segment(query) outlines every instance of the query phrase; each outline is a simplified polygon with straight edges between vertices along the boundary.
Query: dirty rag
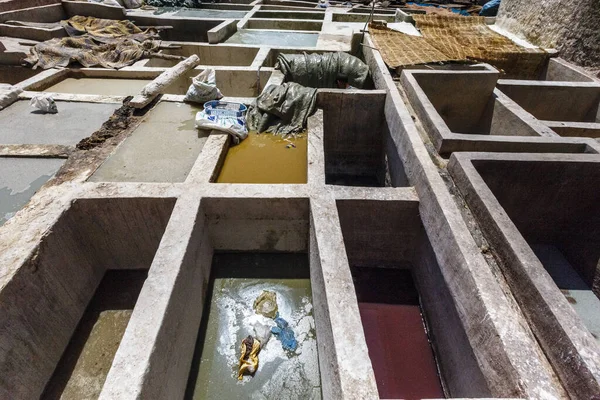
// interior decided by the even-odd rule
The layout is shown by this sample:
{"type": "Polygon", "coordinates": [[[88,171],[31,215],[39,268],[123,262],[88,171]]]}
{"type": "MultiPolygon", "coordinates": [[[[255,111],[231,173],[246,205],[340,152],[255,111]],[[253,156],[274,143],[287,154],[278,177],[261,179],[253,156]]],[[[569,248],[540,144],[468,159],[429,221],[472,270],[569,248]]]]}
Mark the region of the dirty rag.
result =
{"type": "Polygon", "coordinates": [[[343,79],[347,81],[349,85],[359,88],[363,88],[369,76],[369,67],[358,58],[346,53],[340,52],[335,53],[313,54],[304,53],[302,54],[280,54],[277,59],[277,64],[279,68],[285,76],[285,82],[294,82],[307,87],[320,88],[337,88],[337,79],[343,79]]]}
{"type": "Polygon", "coordinates": [[[293,331],[289,326],[288,322],[281,317],[277,316],[274,320],[277,325],[276,327],[271,328],[271,331],[281,342],[283,349],[289,351],[295,351],[298,344],[295,338],[295,335],[293,331]]]}
{"type": "Polygon", "coordinates": [[[239,361],[238,380],[242,380],[244,375],[253,375],[256,371],[258,367],[258,354],[260,351],[261,346],[258,340],[249,335],[249,336],[242,340],[241,347],[241,355],[239,361]]]}
{"type": "Polygon", "coordinates": [[[278,310],[277,299],[277,295],[275,292],[269,291],[264,290],[255,300],[253,306],[255,312],[264,316],[272,319],[276,317],[278,310]]]}
{"type": "Polygon", "coordinates": [[[255,131],[260,133],[267,132],[284,136],[287,135],[300,133],[306,129],[308,117],[312,115],[316,110],[316,95],[317,89],[305,87],[297,83],[290,82],[279,85],[269,85],[248,108],[247,117],[246,122],[250,131],[255,131]]]}

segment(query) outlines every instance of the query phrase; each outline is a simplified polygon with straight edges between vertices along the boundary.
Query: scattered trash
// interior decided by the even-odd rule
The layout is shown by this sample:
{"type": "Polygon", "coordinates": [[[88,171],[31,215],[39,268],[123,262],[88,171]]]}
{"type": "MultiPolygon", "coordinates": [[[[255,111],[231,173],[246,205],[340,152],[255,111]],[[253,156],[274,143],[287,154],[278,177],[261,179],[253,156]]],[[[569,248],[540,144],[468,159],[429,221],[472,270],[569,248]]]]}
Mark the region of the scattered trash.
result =
{"type": "Polygon", "coordinates": [[[338,87],[338,80],[340,76],[345,77],[348,84],[358,88],[363,88],[369,76],[369,67],[358,58],[343,52],[338,52],[334,53],[314,54],[280,54],[277,59],[277,65],[284,75],[286,82],[295,82],[304,86],[316,88],[334,88],[338,87]]]}
{"type": "Polygon", "coordinates": [[[496,16],[498,12],[501,1],[502,0],[493,0],[486,2],[479,13],[480,16],[496,16]]]}
{"type": "Polygon", "coordinates": [[[204,104],[204,109],[196,114],[195,124],[197,128],[207,130],[218,130],[230,134],[236,144],[247,137],[248,133],[244,114],[247,109],[245,105],[238,103],[230,103],[215,101],[211,101],[204,104]]]}
{"type": "Polygon", "coordinates": [[[241,355],[239,361],[238,380],[242,380],[244,375],[253,375],[256,371],[258,367],[258,354],[261,347],[260,342],[256,339],[249,335],[249,336],[242,340],[241,349],[241,355]]]}
{"type": "Polygon", "coordinates": [[[275,292],[269,291],[264,290],[256,299],[253,306],[255,312],[264,316],[272,319],[276,317],[278,312],[277,298],[277,294],[275,292]]]}
{"type": "Polygon", "coordinates": [[[281,341],[283,349],[290,351],[295,351],[298,344],[295,338],[294,332],[289,326],[288,322],[282,318],[277,315],[277,316],[274,320],[277,325],[276,327],[271,328],[271,332],[281,341]]]}
{"type": "Polygon", "coordinates": [[[316,93],[317,89],[305,87],[297,83],[291,82],[280,85],[271,85],[265,88],[265,89],[248,109],[247,118],[247,122],[249,129],[260,133],[265,132],[282,135],[294,135],[300,133],[306,129],[307,120],[316,110],[316,93]]]}
{"type": "Polygon", "coordinates": [[[200,103],[204,103],[208,101],[221,99],[223,95],[217,87],[216,82],[215,70],[211,68],[207,68],[198,75],[192,79],[192,83],[189,88],[184,98],[184,101],[200,103]]]}
{"type": "Polygon", "coordinates": [[[271,328],[267,325],[260,322],[256,322],[253,326],[254,336],[260,343],[261,349],[265,347],[265,346],[269,340],[271,335],[271,328]]]}
{"type": "Polygon", "coordinates": [[[296,148],[296,145],[292,143],[290,143],[286,145],[286,148],[296,148]]]}
{"type": "Polygon", "coordinates": [[[318,3],[317,7],[320,8],[327,8],[331,5],[330,4],[328,0],[319,0],[318,3]]]}
{"type": "Polygon", "coordinates": [[[57,106],[51,94],[41,94],[33,97],[30,102],[30,105],[46,113],[51,113],[53,114],[58,112],[57,106]]]}

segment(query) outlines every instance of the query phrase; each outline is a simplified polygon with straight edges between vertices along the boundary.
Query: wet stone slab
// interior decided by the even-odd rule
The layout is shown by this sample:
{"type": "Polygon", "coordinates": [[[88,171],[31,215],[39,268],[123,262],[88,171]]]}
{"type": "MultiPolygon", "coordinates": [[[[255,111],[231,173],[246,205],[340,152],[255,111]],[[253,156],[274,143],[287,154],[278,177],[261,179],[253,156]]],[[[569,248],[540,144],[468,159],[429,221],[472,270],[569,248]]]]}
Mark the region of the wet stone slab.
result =
{"type": "Polygon", "coordinates": [[[224,43],[237,44],[258,44],[268,46],[308,47],[312,47],[316,46],[319,33],[288,32],[280,31],[241,30],[239,30],[224,43]]]}
{"type": "Polygon", "coordinates": [[[87,137],[100,128],[103,124],[121,104],[108,104],[65,102],[57,102],[58,114],[46,114],[30,106],[28,101],[23,100],[15,103],[0,112],[0,144],[44,144],[75,145],[82,139],[87,137]]]}
{"type": "Polygon", "coordinates": [[[312,300],[307,258],[305,254],[268,254],[225,253],[215,255],[207,301],[198,339],[186,395],[186,399],[285,399],[290,400],[321,399],[320,377],[318,363],[315,323],[312,313],[312,300]],[[254,325],[259,322],[270,327],[275,326],[273,320],[258,314],[253,309],[253,302],[264,290],[276,291],[279,315],[287,321],[294,332],[298,345],[297,351],[285,351],[277,338],[273,334],[258,354],[259,364],[255,376],[245,376],[241,382],[237,378],[237,372],[241,340],[249,335],[254,335],[254,325]]]}
{"type": "Polygon", "coordinates": [[[152,81],[151,79],[125,79],[103,78],[67,78],[43,91],[47,92],[81,94],[89,94],[111,96],[126,96],[138,94],[146,85],[152,81]]]}
{"type": "Polygon", "coordinates": [[[55,174],[65,161],[64,159],[19,158],[0,158],[0,225],[2,225],[27,203],[37,190],[49,180],[55,174]]]}
{"type": "Polygon", "coordinates": [[[89,180],[99,182],[103,181],[138,182],[183,182],[186,178],[201,151],[208,136],[208,132],[196,130],[194,123],[196,114],[201,108],[187,104],[167,102],[161,102],[152,110],[141,124],[100,167],[89,180]]]}

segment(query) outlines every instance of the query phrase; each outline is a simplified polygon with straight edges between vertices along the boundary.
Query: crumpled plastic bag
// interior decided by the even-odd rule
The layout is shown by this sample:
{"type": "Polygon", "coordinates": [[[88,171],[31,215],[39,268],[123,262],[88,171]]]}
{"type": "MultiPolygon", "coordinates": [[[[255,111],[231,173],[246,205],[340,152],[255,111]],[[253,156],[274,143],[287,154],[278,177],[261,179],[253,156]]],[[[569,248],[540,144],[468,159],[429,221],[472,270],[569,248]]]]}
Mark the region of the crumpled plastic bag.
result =
{"type": "Polygon", "coordinates": [[[192,83],[189,87],[184,99],[184,101],[200,103],[204,103],[208,101],[221,99],[223,95],[217,87],[216,82],[215,69],[209,68],[204,70],[198,75],[192,79],[192,83]]]}
{"type": "Polygon", "coordinates": [[[259,341],[251,336],[249,336],[242,340],[241,347],[241,355],[239,361],[238,380],[242,380],[244,375],[253,375],[256,371],[258,367],[258,354],[260,351],[261,345],[259,341]]]}
{"type": "Polygon", "coordinates": [[[277,295],[276,293],[271,291],[264,290],[255,300],[253,306],[255,312],[264,316],[271,319],[275,318],[278,312],[277,295]]]}
{"type": "Polygon", "coordinates": [[[295,351],[298,344],[295,338],[295,335],[293,331],[289,326],[288,322],[281,317],[277,316],[274,321],[278,325],[270,330],[281,342],[283,349],[289,351],[295,351]]]}
{"type": "Polygon", "coordinates": [[[247,130],[245,119],[236,117],[211,115],[208,114],[203,110],[196,114],[195,124],[197,128],[207,130],[218,130],[227,133],[231,135],[235,144],[237,144],[248,136],[248,128],[247,130]]]}
{"type": "Polygon", "coordinates": [[[51,94],[41,94],[33,97],[30,102],[30,105],[46,113],[51,113],[53,114],[58,112],[57,106],[51,94]]]}
{"type": "Polygon", "coordinates": [[[266,345],[270,338],[272,333],[271,328],[267,325],[260,322],[255,322],[253,326],[254,336],[261,343],[261,347],[262,349],[266,345]]]}

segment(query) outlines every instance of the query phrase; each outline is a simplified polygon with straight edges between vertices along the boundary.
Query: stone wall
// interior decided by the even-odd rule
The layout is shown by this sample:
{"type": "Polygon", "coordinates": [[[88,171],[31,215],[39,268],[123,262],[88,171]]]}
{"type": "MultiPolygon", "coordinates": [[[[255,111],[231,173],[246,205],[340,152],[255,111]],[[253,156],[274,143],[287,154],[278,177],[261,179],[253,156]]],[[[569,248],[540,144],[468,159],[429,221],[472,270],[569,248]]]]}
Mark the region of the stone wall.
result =
{"type": "Polygon", "coordinates": [[[512,32],[524,37],[536,45],[548,48],[554,48],[560,51],[562,57],[584,67],[593,68],[600,68],[600,2],[596,0],[545,0],[541,1],[519,0],[502,0],[496,23],[512,32]]]}

